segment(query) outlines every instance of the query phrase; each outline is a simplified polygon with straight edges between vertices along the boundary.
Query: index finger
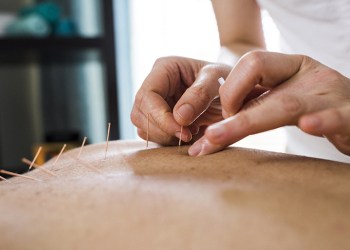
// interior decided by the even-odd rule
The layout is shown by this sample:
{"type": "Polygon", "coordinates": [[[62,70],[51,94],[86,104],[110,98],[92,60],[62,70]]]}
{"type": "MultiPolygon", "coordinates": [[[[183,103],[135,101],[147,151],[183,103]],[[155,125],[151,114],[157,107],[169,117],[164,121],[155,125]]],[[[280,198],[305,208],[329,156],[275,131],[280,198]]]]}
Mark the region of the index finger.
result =
{"type": "Polygon", "coordinates": [[[298,72],[303,61],[303,57],[299,55],[288,55],[280,53],[258,51],[254,51],[246,54],[243,56],[230,73],[226,80],[225,84],[221,87],[219,91],[222,104],[223,114],[224,118],[231,116],[238,112],[242,106],[244,100],[255,87],[257,85],[269,88],[274,87],[287,80],[298,72]]]}
{"type": "Polygon", "coordinates": [[[208,127],[202,139],[194,144],[190,150],[190,155],[202,155],[216,152],[242,139],[247,136],[266,131],[287,125],[295,125],[302,114],[308,112],[314,108],[313,105],[306,105],[305,100],[294,95],[276,94],[269,94],[262,97],[260,97],[260,105],[255,105],[250,108],[241,111],[235,115],[208,127]]]}

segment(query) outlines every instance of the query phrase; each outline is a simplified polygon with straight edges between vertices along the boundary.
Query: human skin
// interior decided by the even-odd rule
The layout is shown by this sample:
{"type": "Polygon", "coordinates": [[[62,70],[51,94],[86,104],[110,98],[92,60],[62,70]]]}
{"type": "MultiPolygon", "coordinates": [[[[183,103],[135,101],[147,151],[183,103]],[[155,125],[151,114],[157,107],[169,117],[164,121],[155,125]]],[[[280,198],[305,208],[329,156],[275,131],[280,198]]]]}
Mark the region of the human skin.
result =
{"type": "Polygon", "coordinates": [[[176,145],[180,137],[185,142],[194,141],[203,135],[204,130],[207,126],[223,119],[220,102],[218,98],[218,90],[220,85],[216,80],[222,76],[226,77],[229,73],[232,67],[222,64],[216,64],[188,58],[176,57],[165,57],[157,60],[154,65],[150,73],[146,78],[136,95],[134,105],[131,114],[131,119],[133,123],[138,129],[138,133],[141,138],[146,139],[148,130],[148,138],[152,141],[165,145],[176,145]],[[179,134],[183,125],[182,135],[179,134]]]}
{"type": "Polygon", "coordinates": [[[11,178],[10,182],[0,181],[0,235],[1,249],[20,250],[45,249],[89,250],[142,249],[162,250],[195,249],[218,249],[222,250],[241,249],[305,249],[309,250],[332,249],[350,249],[350,216],[346,216],[350,211],[350,169],[348,164],[311,158],[243,148],[232,148],[204,157],[186,157],[186,147],[159,147],[151,142],[147,150],[143,141],[110,141],[108,155],[105,161],[105,143],[86,145],[80,155],[80,148],[69,150],[62,154],[59,161],[55,164],[55,157],[37,169],[27,172],[25,176],[42,180],[36,181],[19,177],[11,178]],[[50,175],[40,169],[52,170],[57,176],[50,175]]]}
{"type": "Polygon", "coordinates": [[[326,137],[341,152],[350,156],[350,80],[336,71],[306,56],[256,51],[246,54],[233,69],[229,75],[225,83],[219,90],[222,107],[222,113],[225,120],[208,127],[203,137],[192,146],[189,152],[190,155],[203,155],[215,152],[249,135],[288,125],[296,125],[305,132],[313,135],[326,137]],[[267,88],[261,95],[247,101],[246,97],[250,95],[257,88],[267,88]]]}
{"type": "Polygon", "coordinates": [[[326,137],[343,153],[350,154],[349,101],[349,79],[335,71],[306,56],[263,52],[265,46],[259,5],[253,0],[211,0],[216,17],[222,50],[230,59],[224,62],[230,65],[236,64],[233,68],[223,64],[217,64],[185,58],[175,57],[160,58],[156,61],[152,70],[137,93],[131,119],[138,128],[138,134],[142,139],[147,139],[147,117],[149,113],[149,139],[164,145],[176,145],[180,137],[184,142],[195,143],[189,150],[189,154],[193,156],[208,154],[218,151],[248,135],[287,125],[296,125],[309,134],[326,137]],[[228,79],[220,89],[220,99],[217,98],[219,94],[217,80],[220,76],[228,79]],[[182,136],[179,135],[183,125],[182,136]]]}
{"type": "MultiPolygon", "coordinates": [[[[213,102],[218,95],[218,87],[217,78],[222,77],[226,78],[232,67],[218,64],[178,57],[166,57],[157,59],[150,73],[144,81],[136,96],[133,109],[131,113],[131,120],[138,129],[138,133],[141,138],[150,140],[165,145],[176,145],[180,137],[185,142],[195,141],[202,136],[207,126],[223,119],[220,104],[217,99],[213,102]],[[189,102],[190,106],[186,105],[181,108],[179,107],[189,102]],[[184,126],[181,134],[181,126],[184,126]]],[[[255,49],[264,49],[265,47],[259,5],[253,0],[213,0],[212,3],[217,22],[222,50],[221,55],[225,64],[231,65],[245,53],[255,49]]]]}
{"type": "Polygon", "coordinates": [[[336,71],[306,56],[258,51],[254,51],[243,56],[232,70],[229,66],[205,62],[187,58],[171,57],[158,60],[137,94],[131,117],[133,123],[137,126],[140,137],[146,139],[147,133],[147,114],[150,114],[149,139],[164,145],[175,145],[180,137],[180,130],[183,125],[182,139],[186,142],[196,142],[189,148],[189,155],[196,156],[217,152],[249,135],[288,125],[294,125],[298,126],[307,133],[328,138],[338,150],[350,156],[350,80],[336,71]],[[222,75],[227,81],[220,87],[216,80],[222,75]]]}

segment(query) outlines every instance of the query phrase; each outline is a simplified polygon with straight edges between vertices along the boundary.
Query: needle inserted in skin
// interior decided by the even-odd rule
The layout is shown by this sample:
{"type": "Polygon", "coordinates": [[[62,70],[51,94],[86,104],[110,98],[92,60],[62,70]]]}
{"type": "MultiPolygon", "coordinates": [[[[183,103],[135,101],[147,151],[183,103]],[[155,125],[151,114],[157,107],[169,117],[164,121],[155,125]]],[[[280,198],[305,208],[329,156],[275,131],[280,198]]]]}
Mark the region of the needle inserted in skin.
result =
{"type": "Polygon", "coordinates": [[[28,176],[19,174],[5,170],[2,170],[1,168],[0,173],[16,177],[19,177],[28,179],[36,181],[41,181],[41,180],[28,176]]]}
{"type": "Polygon", "coordinates": [[[84,137],[83,141],[78,154],[77,158],[79,159],[82,152],[82,151],[87,139],[87,137],[84,137]]]}
{"type": "MultiPolygon", "coordinates": [[[[39,165],[34,163],[32,166],[33,167],[53,176],[57,177],[57,175],[51,171],[47,169],[42,167],[39,165]]],[[[22,162],[28,165],[31,165],[32,162],[29,160],[25,158],[22,158],[22,162]]]]}
{"type": "Polygon", "coordinates": [[[11,183],[10,181],[5,178],[1,176],[0,175],[0,179],[6,182],[11,183]]]}
{"type": "Polygon", "coordinates": [[[53,166],[55,166],[55,165],[59,159],[65,149],[67,145],[65,144],[64,144],[59,154],[56,158],[55,163],[54,161],[53,166]]]}
{"type": "Polygon", "coordinates": [[[106,140],[106,147],[104,160],[106,160],[107,156],[107,154],[109,143],[109,139],[110,133],[111,123],[108,123],[107,137],[106,140]]]}
{"type": "Polygon", "coordinates": [[[103,172],[99,169],[92,165],[91,163],[80,159],[79,161],[83,166],[88,168],[92,170],[101,174],[103,174],[103,172]]]}
{"type": "Polygon", "coordinates": [[[42,149],[42,147],[39,147],[39,148],[32,162],[30,163],[29,170],[31,170],[31,169],[35,163],[36,160],[40,153],[42,149]]]}
{"type": "Polygon", "coordinates": [[[178,146],[181,146],[182,136],[183,130],[183,126],[181,126],[180,132],[180,136],[178,146]]]}

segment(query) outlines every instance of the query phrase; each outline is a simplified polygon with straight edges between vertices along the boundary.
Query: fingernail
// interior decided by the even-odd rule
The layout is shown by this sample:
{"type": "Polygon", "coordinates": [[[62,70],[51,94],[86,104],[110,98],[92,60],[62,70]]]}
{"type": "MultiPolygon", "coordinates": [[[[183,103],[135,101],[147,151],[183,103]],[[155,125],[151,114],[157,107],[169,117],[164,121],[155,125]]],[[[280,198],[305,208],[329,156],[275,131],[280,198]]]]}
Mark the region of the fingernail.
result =
{"type": "Polygon", "coordinates": [[[187,122],[191,122],[193,118],[194,114],[194,108],[189,104],[184,104],[177,110],[177,114],[181,117],[183,121],[187,122]]]}
{"type": "Polygon", "coordinates": [[[190,156],[198,156],[202,150],[203,145],[201,144],[203,143],[198,142],[196,143],[195,143],[190,147],[188,152],[190,156]]]}

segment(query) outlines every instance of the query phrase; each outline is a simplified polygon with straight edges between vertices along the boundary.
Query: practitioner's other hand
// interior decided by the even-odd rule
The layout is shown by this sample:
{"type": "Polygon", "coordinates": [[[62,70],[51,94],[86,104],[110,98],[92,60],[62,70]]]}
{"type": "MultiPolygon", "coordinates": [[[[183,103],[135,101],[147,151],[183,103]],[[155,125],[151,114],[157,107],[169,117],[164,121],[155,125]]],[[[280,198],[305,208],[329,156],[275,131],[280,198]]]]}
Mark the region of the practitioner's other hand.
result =
{"type": "Polygon", "coordinates": [[[165,57],[157,60],[154,65],[151,71],[144,81],[136,96],[133,108],[131,114],[131,119],[133,123],[138,129],[138,134],[141,138],[146,139],[148,124],[147,117],[149,114],[149,140],[165,145],[176,145],[180,137],[185,142],[194,141],[203,135],[205,128],[209,125],[222,120],[222,112],[218,94],[219,87],[218,78],[227,76],[232,68],[226,65],[220,64],[215,64],[204,61],[180,57],[165,57]],[[179,134],[183,125],[182,135],[179,134]]]}
{"type": "Polygon", "coordinates": [[[221,150],[227,146],[236,142],[249,135],[254,134],[287,125],[296,125],[304,131],[313,135],[326,137],[343,153],[350,155],[350,80],[336,71],[306,56],[298,55],[290,55],[268,52],[256,51],[244,55],[227,77],[225,84],[219,90],[224,120],[208,127],[204,136],[195,143],[189,150],[189,154],[194,156],[208,154],[221,150]],[[253,92],[266,88],[260,95],[256,96],[253,92]]]}

